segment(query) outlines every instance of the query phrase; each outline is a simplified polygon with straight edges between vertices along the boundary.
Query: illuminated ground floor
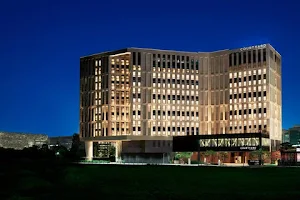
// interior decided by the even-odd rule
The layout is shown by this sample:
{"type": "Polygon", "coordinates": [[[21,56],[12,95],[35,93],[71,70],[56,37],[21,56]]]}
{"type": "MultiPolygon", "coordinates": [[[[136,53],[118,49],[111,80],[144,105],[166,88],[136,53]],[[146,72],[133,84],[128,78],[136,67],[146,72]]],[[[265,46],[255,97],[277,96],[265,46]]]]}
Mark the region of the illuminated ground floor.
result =
{"type": "Polygon", "coordinates": [[[221,157],[222,162],[231,163],[247,163],[251,156],[250,152],[261,149],[264,151],[270,151],[277,148],[272,146],[273,143],[278,144],[271,141],[268,136],[260,133],[250,133],[248,134],[226,134],[214,135],[180,136],[173,137],[167,136],[116,136],[106,137],[86,138],[84,139],[86,152],[86,159],[91,160],[96,157],[95,152],[95,143],[98,145],[103,143],[112,143],[114,147],[115,162],[139,163],[170,163],[174,158],[175,152],[193,152],[190,160],[212,163],[218,163],[221,157]],[[227,152],[225,154],[220,152],[227,152]]]}
{"type": "Polygon", "coordinates": [[[169,163],[171,158],[172,148],[172,137],[157,136],[153,137],[149,136],[113,136],[111,137],[85,138],[86,160],[92,160],[95,155],[95,150],[94,152],[95,143],[101,144],[102,143],[111,143],[115,148],[115,162],[122,162],[120,161],[131,163],[169,163]]]}

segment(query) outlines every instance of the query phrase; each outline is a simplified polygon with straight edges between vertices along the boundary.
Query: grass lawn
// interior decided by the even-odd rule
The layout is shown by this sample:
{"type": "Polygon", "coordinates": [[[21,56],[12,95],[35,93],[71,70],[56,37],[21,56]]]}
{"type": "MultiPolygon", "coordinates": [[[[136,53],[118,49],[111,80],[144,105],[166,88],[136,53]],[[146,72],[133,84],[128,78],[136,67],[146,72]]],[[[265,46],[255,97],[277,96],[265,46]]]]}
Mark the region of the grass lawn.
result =
{"type": "Polygon", "coordinates": [[[72,165],[66,166],[42,163],[34,164],[0,165],[0,178],[2,181],[0,192],[0,199],[65,199],[80,199],[84,200],[93,199],[153,199],[161,199],[165,200],[170,199],[182,200],[187,199],[257,199],[300,199],[300,168],[279,168],[275,167],[263,168],[199,167],[159,166],[126,166],[104,165],[72,165]]]}

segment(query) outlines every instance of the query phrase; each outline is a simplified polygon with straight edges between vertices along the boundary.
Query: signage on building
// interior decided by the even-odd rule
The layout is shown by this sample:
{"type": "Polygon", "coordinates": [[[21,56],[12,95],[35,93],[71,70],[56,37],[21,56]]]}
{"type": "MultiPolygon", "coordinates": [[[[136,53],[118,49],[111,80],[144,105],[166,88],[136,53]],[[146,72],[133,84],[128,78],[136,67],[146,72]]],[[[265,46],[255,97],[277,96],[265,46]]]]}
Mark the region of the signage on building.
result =
{"type": "Polygon", "coordinates": [[[240,48],[240,51],[243,51],[255,49],[261,49],[266,48],[266,44],[260,44],[262,45],[257,45],[253,46],[240,48]]]}
{"type": "Polygon", "coordinates": [[[251,147],[247,146],[249,147],[245,146],[247,147],[240,147],[240,150],[256,150],[258,148],[256,147],[251,147]]]}

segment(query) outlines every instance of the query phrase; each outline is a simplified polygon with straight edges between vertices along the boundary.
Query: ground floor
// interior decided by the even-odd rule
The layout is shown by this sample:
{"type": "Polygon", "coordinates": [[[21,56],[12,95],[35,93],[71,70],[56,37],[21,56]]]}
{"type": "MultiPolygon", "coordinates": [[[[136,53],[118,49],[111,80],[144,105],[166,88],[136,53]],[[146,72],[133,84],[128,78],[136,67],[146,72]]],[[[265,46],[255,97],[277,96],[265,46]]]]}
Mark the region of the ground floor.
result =
{"type": "Polygon", "coordinates": [[[208,163],[218,163],[219,160],[223,162],[224,163],[234,163],[238,164],[247,163],[250,158],[250,152],[214,152],[214,154],[212,155],[206,155],[205,156],[206,152],[200,152],[200,158],[199,159],[198,157],[198,152],[194,152],[191,158],[192,161],[198,161],[198,158],[201,162],[208,163]]]}
{"type": "MultiPolygon", "coordinates": [[[[116,162],[137,163],[169,163],[176,160],[176,153],[181,152],[190,153],[190,157],[189,160],[195,161],[199,161],[207,163],[234,163],[238,164],[243,163],[248,163],[248,160],[260,158],[256,152],[256,158],[252,152],[263,151],[265,155],[262,155],[267,162],[271,162],[274,156],[270,152],[276,150],[276,145],[274,146],[272,141],[267,137],[269,136],[259,133],[251,133],[247,134],[224,134],[214,135],[180,136],[171,137],[157,136],[113,136],[98,138],[85,139],[86,159],[91,160],[99,155],[95,150],[95,142],[97,145],[104,144],[103,149],[109,149],[105,145],[108,143],[112,144],[114,148],[113,154],[116,162]]],[[[186,155],[181,160],[187,159],[186,155]]]]}

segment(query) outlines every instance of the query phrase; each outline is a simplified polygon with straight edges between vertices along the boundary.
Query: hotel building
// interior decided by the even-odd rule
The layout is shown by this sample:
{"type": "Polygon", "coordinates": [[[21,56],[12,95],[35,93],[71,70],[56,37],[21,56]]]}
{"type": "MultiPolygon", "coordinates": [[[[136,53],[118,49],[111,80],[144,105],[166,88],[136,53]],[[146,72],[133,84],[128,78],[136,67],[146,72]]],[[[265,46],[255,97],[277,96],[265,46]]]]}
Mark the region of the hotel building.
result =
{"type": "MultiPolygon", "coordinates": [[[[172,142],[174,138],[181,136],[221,135],[256,133],[263,133],[265,137],[262,142],[264,146],[268,146],[270,151],[276,150],[281,140],[282,121],[281,112],[281,55],[269,44],[212,52],[186,52],[166,50],[135,48],[129,48],[86,56],[80,58],[80,136],[86,145],[87,159],[92,159],[93,149],[93,142],[113,142],[117,146],[116,157],[131,161],[138,157],[143,160],[151,159],[158,162],[161,157],[165,158],[174,148],[172,142]]],[[[246,146],[246,139],[239,146],[246,146]]],[[[214,147],[213,141],[209,141],[210,147],[214,147]]],[[[252,144],[251,147],[259,144],[252,144]]]]}

